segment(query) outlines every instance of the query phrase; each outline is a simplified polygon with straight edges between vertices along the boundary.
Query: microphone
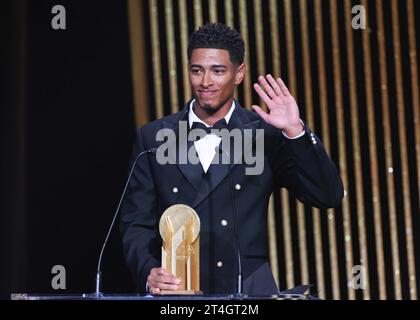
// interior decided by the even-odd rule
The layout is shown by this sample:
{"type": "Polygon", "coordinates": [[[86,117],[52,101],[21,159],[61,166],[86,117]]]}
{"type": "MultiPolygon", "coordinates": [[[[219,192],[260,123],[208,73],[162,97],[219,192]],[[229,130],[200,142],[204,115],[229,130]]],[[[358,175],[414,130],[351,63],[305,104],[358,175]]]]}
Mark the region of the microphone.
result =
{"type": "Polygon", "coordinates": [[[241,254],[239,237],[238,224],[238,220],[236,210],[236,203],[235,199],[233,181],[231,173],[231,159],[227,151],[225,150],[219,145],[217,148],[220,153],[224,153],[228,157],[229,161],[228,172],[229,185],[233,216],[234,220],[234,225],[235,235],[237,247],[237,258],[238,266],[237,287],[237,291],[235,295],[236,298],[246,298],[248,294],[244,294],[242,288],[242,267],[241,254]]]}
{"type": "Polygon", "coordinates": [[[101,266],[103,254],[107,244],[111,232],[114,225],[123,200],[130,181],[138,160],[145,154],[154,153],[157,151],[157,148],[152,148],[147,150],[140,152],[135,159],[132,166],[130,171],[124,188],[119,201],[118,205],[116,209],[111,223],[107,234],[102,246],[98,261],[97,268],[95,283],[95,293],[93,294],[96,298],[102,295],[101,289],[102,285],[102,277],[101,266]]]}

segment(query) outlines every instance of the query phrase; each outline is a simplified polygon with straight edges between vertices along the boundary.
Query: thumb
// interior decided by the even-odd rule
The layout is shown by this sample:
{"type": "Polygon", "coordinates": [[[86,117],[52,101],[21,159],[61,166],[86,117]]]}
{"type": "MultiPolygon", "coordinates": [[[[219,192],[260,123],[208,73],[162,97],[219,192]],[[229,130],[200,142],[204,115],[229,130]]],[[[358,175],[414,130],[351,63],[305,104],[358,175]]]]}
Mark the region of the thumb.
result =
{"type": "Polygon", "coordinates": [[[263,109],[256,105],[252,105],[252,107],[251,107],[264,121],[268,123],[269,116],[263,109]]]}

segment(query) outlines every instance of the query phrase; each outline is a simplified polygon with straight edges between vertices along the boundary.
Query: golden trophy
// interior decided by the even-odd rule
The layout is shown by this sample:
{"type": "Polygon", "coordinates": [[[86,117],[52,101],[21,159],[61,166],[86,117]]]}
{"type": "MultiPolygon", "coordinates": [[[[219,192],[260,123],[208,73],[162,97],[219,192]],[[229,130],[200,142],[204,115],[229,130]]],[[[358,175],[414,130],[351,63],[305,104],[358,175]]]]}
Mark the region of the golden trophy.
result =
{"type": "Polygon", "coordinates": [[[159,229],[163,241],[162,250],[162,267],[180,279],[181,283],[179,289],[175,291],[164,290],[159,293],[163,294],[201,294],[200,287],[200,280],[199,271],[200,267],[199,260],[199,242],[200,220],[196,212],[191,207],[182,204],[178,204],[172,206],[165,210],[160,220],[159,229]]]}

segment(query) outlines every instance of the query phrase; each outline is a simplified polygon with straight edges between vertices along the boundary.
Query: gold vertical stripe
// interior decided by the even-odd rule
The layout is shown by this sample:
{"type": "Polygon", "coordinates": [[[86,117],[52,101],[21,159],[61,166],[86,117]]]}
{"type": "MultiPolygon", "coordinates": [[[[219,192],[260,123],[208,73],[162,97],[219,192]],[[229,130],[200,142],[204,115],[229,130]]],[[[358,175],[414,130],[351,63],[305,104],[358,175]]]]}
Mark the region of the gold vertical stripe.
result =
{"type": "MultiPolygon", "coordinates": [[[[340,52],[338,16],[337,4],[335,0],[330,0],[331,33],[332,37],[333,60],[334,88],[337,127],[338,135],[338,144],[340,164],[340,173],[344,186],[345,190],[348,190],[348,182],[346,153],[346,149],[344,113],[344,109],[342,93],[342,84],[340,60],[340,52]]],[[[342,206],[343,212],[343,221],[345,240],[346,273],[348,283],[353,277],[352,269],[353,265],[352,240],[351,220],[349,199],[348,195],[345,195],[342,206]]],[[[348,290],[348,295],[350,300],[355,299],[355,291],[349,285],[348,290]]]]}
{"type": "MultiPolygon", "coordinates": [[[[225,24],[231,27],[234,27],[234,14],[232,0],[226,0],[224,1],[225,13],[225,24]]],[[[235,88],[235,93],[234,98],[237,99],[238,99],[238,88],[235,88]]],[[[249,67],[247,66],[246,66],[247,68],[249,67]]]]}
{"type": "Polygon", "coordinates": [[[245,43],[245,56],[246,72],[244,80],[244,99],[246,108],[250,109],[252,102],[252,95],[251,93],[253,89],[251,85],[250,73],[249,52],[248,21],[247,14],[247,10],[246,6],[247,6],[246,0],[239,0],[240,30],[245,43]]]}
{"type": "Polygon", "coordinates": [[[168,68],[169,78],[170,100],[170,105],[171,113],[176,113],[179,109],[177,78],[176,50],[175,43],[175,39],[173,15],[173,4],[172,0],[165,0],[165,13],[166,33],[167,37],[166,38],[168,46],[168,68]]]}
{"type": "MultiPolygon", "coordinates": [[[[326,71],[324,38],[323,23],[321,0],[315,0],[315,26],[317,50],[318,75],[319,93],[323,139],[323,143],[327,151],[330,152],[330,140],[329,119],[328,108],[326,71]]],[[[339,273],[337,249],[335,213],[330,209],[327,211],[328,215],[328,237],[330,241],[329,252],[329,256],[331,272],[332,291],[333,299],[340,299],[339,273]]],[[[322,243],[315,236],[316,256],[315,254],[317,265],[321,265],[323,263],[322,256],[322,243]]],[[[319,214],[314,214],[314,224],[315,232],[321,235],[320,220],[319,214]]],[[[320,284],[323,274],[317,269],[318,288],[320,284]]],[[[325,284],[321,283],[322,287],[325,292],[325,284]]]]}
{"type": "Polygon", "coordinates": [[[235,26],[234,25],[234,21],[233,10],[232,0],[226,0],[224,1],[225,7],[225,24],[231,27],[235,26]]]}
{"type": "Polygon", "coordinates": [[[299,238],[299,256],[301,272],[300,271],[301,276],[300,281],[302,283],[309,283],[308,259],[307,250],[306,239],[306,235],[305,214],[304,205],[300,202],[296,201],[297,211],[298,236],[299,238]]]}
{"type": "MultiPolygon", "coordinates": [[[[364,31],[362,35],[363,47],[364,73],[366,101],[366,110],[368,121],[368,130],[369,154],[371,169],[372,198],[376,247],[375,248],[377,264],[377,270],[379,290],[379,298],[384,301],[387,297],[386,292],[385,268],[382,229],[381,208],[381,195],[379,191],[378,163],[377,146],[375,114],[375,106],[373,93],[374,91],[372,83],[373,83],[371,52],[369,36],[368,31],[364,31]]],[[[366,0],[362,0],[361,3],[368,13],[368,4],[366,0]]]]}
{"type": "Polygon", "coordinates": [[[328,218],[328,236],[330,241],[329,244],[330,245],[329,252],[331,275],[332,289],[333,299],[338,300],[341,296],[340,290],[339,269],[338,260],[337,243],[336,228],[336,224],[335,213],[333,209],[329,209],[327,212],[328,218]]]}
{"type": "Polygon", "coordinates": [[[288,192],[286,189],[281,189],[280,193],[281,193],[282,208],[281,212],[283,225],[284,245],[285,251],[285,263],[286,279],[286,283],[287,289],[291,288],[295,286],[294,275],[294,263],[292,247],[292,241],[290,221],[290,212],[288,192]]]}
{"type": "Polygon", "coordinates": [[[399,24],[399,9],[397,0],[391,0],[392,24],[393,46],[396,82],[397,104],[397,113],[399,132],[399,142],[402,171],[402,188],[404,212],[405,230],[409,278],[410,296],[413,301],[417,299],[414,253],[413,234],[411,215],[411,206],[409,182],[407,142],[405,118],[405,106],[403,86],[403,79],[401,59],[400,29],[399,24]]]}
{"type": "Polygon", "coordinates": [[[201,26],[203,25],[202,5],[202,1],[200,0],[194,0],[194,12],[195,30],[196,30],[201,26]]]}
{"type": "Polygon", "coordinates": [[[304,86],[306,119],[309,125],[313,129],[315,129],[315,124],[313,112],[313,102],[312,81],[311,68],[309,40],[309,33],[306,0],[300,0],[300,20],[301,36],[301,40],[303,55],[303,70],[305,70],[303,75],[304,81],[304,86]]]}
{"type": "Polygon", "coordinates": [[[208,0],[209,2],[209,12],[210,22],[214,23],[218,21],[217,6],[217,0],[208,0]]]}
{"type": "MultiPolygon", "coordinates": [[[[262,18],[262,5],[261,0],[254,0],[255,24],[255,31],[257,59],[257,67],[258,75],[265,75],[265,65],[264,42],[264,34],[262,18]]],[[[267,111],[267,109],[261,98],[259,100],[260,105],[263,109],[267,111]]]]}
{"type": "Polygon", "coordinates": [[[383,123],[385,156],[386,168],[387,188],[391,237],[391,246],[393,266],[393,274],[395,298],[400,300],[402,299],[400,269],[399,253],[397,229],[397,224],[394,187],[394,177],[388,170],[393,169],[392,146],[389,107],[389,95],[388,91],[386,55],[384,23],[384,17],[382,4],[382,0],[376,0],[377,18],[377,38],[379,50],[380,79],[381,89],[382,119],[383,123]]]}
{"type": "Polygon", "coordinates": [[[150,0],[150,8],[151,25],[152,55],[153,71],[154,91],[155,99],[156,117],[159,118],[163,117],[164,113],[163,101],[162,96],[162,86],[163,88],[161,77],[162,73],[161,68],[161,60],[160,47],[159,34],[158,11],[157,0],[150,0]]]}
{"type": "Polygon", "coordinates": [[[366,272],[363,273],[365,282],[365,287],[363,291],[363,295],[366,300],[370,299],[370,291],[368,253],[366,234],[365,216],[364,193],[362,173],[362,164],[360,144],[359,125],[359,117],[357,97],[356,72],[354,51],[352,21],[352,5],[351,0],[345,0],[344,6],[345,26],[345,31],[347,47],[347,62],[349,82],[350,99],[351,131],[353,143],[353,156],[355,180],[356,203],[357,213],[357,220],[359,235],[359,247],[361,260],[360,263],[366,272]]]}
{"type": "Polygon", "coordinates": [[[320,217],[320,210],[314,209],[313,211],[312,209],[313,229],[314,240],[315,258],[315,262],[317,282],[318,296],[322,299],[326,299],[325,285],[324,268],[323,254],[322,241],[322,235],[320,217]]]}
{"type": "Polygon", "coordinates": [[[150,121],[149,114],[149,108],[148,104],[149,98],[149,92],[147,78],[146,58],[145,37],[144,24],[140,23],[143,18],[143,4],[136,0],[127,0],[128,10],[129,28],[130,36],[131,56],[132,68],[132,77],[135,106],[135,122],[137,127],[145,124],[150,121]]]}
{"type": "Polygon", "coordinates": [[[296,97],[297,95],[297,87],[296,76],[295,78],[296,73],[295,64],[296,64],[295,57],[295,51],[293,33],[293,20],[292,16],[293,16],[291,0],[284,0],[285,21],[286,31],[286,46],[288,61],[287,60],[288,80],[289,84],[288,85],[292,95],[296,97]]]}
{"type": "Polygon", "coordinates": [[[268,213],[268,230],[269,250],[270,264],[273,274],[275,280],[278,288],[280,288],[279,277],[278,261],[277,242],[276,230],[275,215],[274,201],[273,194],[271,194],[269,202],[268,213]]]}
{"type": "Polygon", "coordinates": [[[415,146],[417,162],[417,182],[419,194],[418,196],[420,200],[420,104],[419,91],[420,91],[418,79],[417,51],[416,46],[416,30],[414,12],[414,7],[413,0],[407,0],[408,33],[409,45],[410,69],[411,80],[413,113],[414,113],[415,146]]]}
{"type": "MultiPolygon", "coordinates": [[[[305,107],[307,120],[310,128],[314,128],[313,107],[312,82],[311,67],[310,57],[309,38],[309,33],[307,11],[306,0],[300,0],[300,8],[299,12],[300,18],[300,31],[303,55],[303,69],[307,71],[303,74],[304,80],[305,107]]],[[[306,236],[305,215],[304,206],[299,202],[297,208],[299,230],[298,228],[299,236],[300,257],[301,271],[301,279],[302,283],[309,283],[308,258],[306,242],[306,236]]],[[[314,233],[314,235],[318,237],[317,241],[320,241],[320,234],[314,233]]],[[[324,265],[318,266],[318,268],[323,266],[324,265]]]]}
{"type": "Polygon", "coordinates": [[[187,52],[189,35],[188,34],[188,22],[187,13],[186,0],[178,0],[179,15],[180,25],[180,38],[182,66],[183,78],[183,82],[184,102],[188,101],[192,96],[191,93],[191,89],[189,81],[188,60],[188,56],[187,52]]]}
{"type": "MultiPolygon", "coordinates": [[[[294,43],[293,40],[293,30],[292,9],[291,0],[285,0],[284,5],[286,20],[285,27],[286,25],[286,46],[287,54],[290,58],[287,63],[289,79],[289,88],[292,94],[292,95],[296,96],[297,92],[295,65],[294,43]]],[[[286,269],[287,275],[287,283],[289,287],[294,286],[294,274],[293,265],[294,265],[292,248],[291,243],[289,245],[286,241],[292,241],[291,233],[290,216],[290,206],[294,205],[294,203],[289,203],[288,193],[284,190],[282,190],[283,205],[282,209],[282,213],[284,218],[284,227],[285,231],[290,233],[286,235],[285,240],[287,247],[285,246],[290,252],[286,255],[286,259],[291,259],[289,264],[289,268],[286,269]]]]}
{"type": "Polygon", "coordinates": [[[261,76],[265,74],[265,65],[264,42],[264,34],[262,18],[262,5],[261,0],[254,0],[255,23],[255,34],[257,50],[257,60],[258,72],[261,76]]]}
{"type": "Polygon", "coordinates": [[[322,129],[323,135],[322,140],[323,144],[328,152],[331,150],[330,145],[329,115],[328,110],[328,93],[326,75],[325,48],[324,38],[325,36],[323,28],[323,20],[322,7],[321,0],[315,0],[314,6],[315,12],[315,23],[316,45],[317,54],[318,74],[319,94],[321,117],[322,129]]]}
{"type": "Polygon", "coordinates": [[[279,36],[281,36],[278,31],[278,27],[279,21],[277,12],[278,10],[277,0],[270,0],[269,5],[269,11],[270,15],[269,16],[270,21],[271,49],[272,54],[273,72],[274,78],[281,77],[280,54],[279,36]]]}
{"type": "MultiPolygon", "coordinates": [[[[278,263],[277,242],[276,236],[275,213],[274,201],[273,199],[274,195],[272,194],[270,198],[269,209],[269,216],[268,223],[269,227],[270,259],[270,263],[277,286],[280,288],[279,275],[278,263]]],[[[280,77],[280,55],[277,34],[274,30],[277,30],[277,22],[274,15],[270,13],[271,39],[273,51],[273,59],[274,73],[275,77],[280,77]],[[276,53],[276,49],[278,50],[276,53]]],[[[276,11],[277,6],[276,1],[270,0],[270,5],[271,9],[276,11]]],[[[264,37],[263,33],[261,36],[264,37]]]]}

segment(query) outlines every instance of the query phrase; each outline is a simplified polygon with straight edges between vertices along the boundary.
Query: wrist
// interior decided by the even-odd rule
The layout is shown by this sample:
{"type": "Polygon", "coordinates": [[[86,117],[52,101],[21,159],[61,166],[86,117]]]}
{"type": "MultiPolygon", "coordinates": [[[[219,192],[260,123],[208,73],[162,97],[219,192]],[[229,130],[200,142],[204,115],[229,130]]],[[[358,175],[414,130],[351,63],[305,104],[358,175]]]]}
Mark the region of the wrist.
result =
{"type": "Polygon", "coordinates": [[[298,124],[284,128],[282,130],[284,134],[288,137],[292,138],[297,136],[301,134],[304,131],[304,127],[302,122],[301,120],[298,124]]]}

